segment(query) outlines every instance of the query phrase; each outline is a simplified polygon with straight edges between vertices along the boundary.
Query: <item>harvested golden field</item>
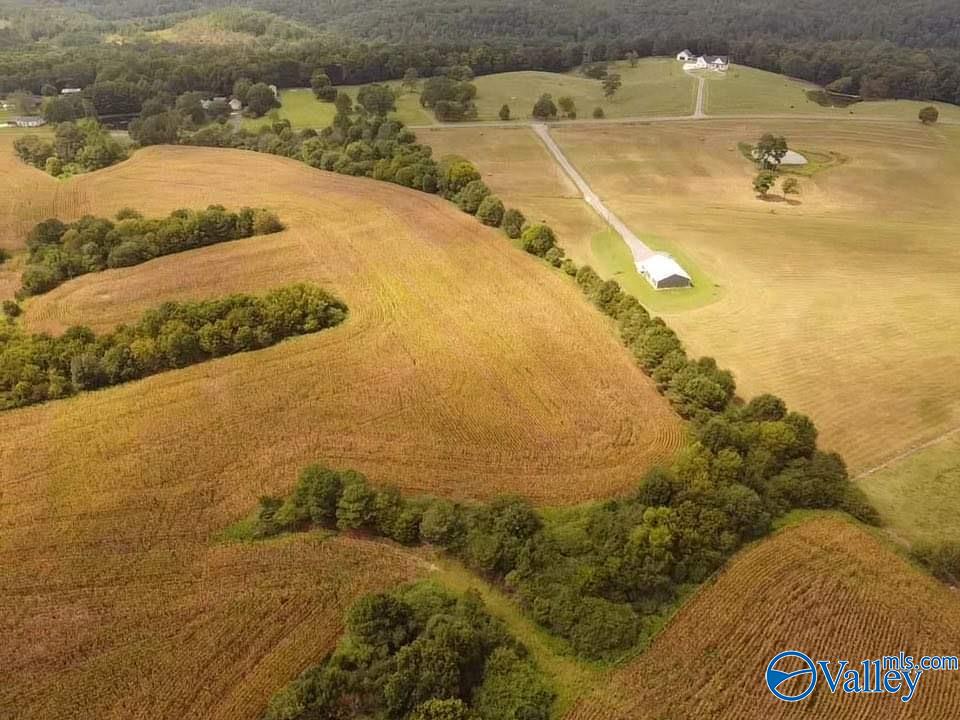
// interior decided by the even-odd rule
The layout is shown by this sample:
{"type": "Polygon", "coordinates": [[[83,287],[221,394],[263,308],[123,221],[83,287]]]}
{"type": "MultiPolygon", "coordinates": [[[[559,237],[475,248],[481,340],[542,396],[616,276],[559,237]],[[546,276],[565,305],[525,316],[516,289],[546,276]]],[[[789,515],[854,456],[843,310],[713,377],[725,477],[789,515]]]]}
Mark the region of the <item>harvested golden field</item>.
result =
{"type": "Polygon", "coordinates": [[[110,473],[106,466],[100,475],[80,478],[73,489],[38,485],[29,492],[5,492],[0,544],[0,661],[5,673],[0,689],[0,716],[28,719],[124,718],[230,720],[260,717],[272,692],[328,653],[340,636],[345,609],[359,596],[414,578],[420,570],[414,556],[377,543],[341,537],[298,536],[268,543],[211,545],[211,534],[218,523],[228,521],[221,499],[233,491],[184,470],[182,481],[157,487],[132,482],[125,493],[109,492],[100,480],[110,473]],[[18,522],[9,509],[12,500],[26,516],[40,506],[48,511],[32,522],[18,522]]]}
{"type": "Polygon", "coordinates": [[[410,491],[483,498],[503,492],[521,493],[539,502],[566,503],[627,491],[649,465],[670,455],[682,440],[682,424],[616,338],[614,330],[584,299],[570,280],[510,246],[505,238],[440,199],[380,183],[319,172],[293,161],[258,154],[193,148],[154,148],[110,169],[70,181],[82,185],[91,212],[107,214],[132,204],[151,215],[217,202],[232,208],[246,204],[273,208],[290,228],[286,232],[165,257],[135,267],[83,276],[25,304],[25,327],[56,332],[75,322],[104,330],[166,299],[213,296],[234,291],[258,291],[294,280],[312,280],[338,294],[352,310],[347,322],[331,332],[287,342],[269,350],[213,362],[106,391],[0,416],[0,427],[22,477],[41,473],[61,477],[98,472],[109,461],[112,482],[122,489],[132,475],[160,484],[189,466],[199,476],[245,488],[233,509],[241,515],[262,492],[289,488],[299,467],[318,460],[367,472],[375,483],[393,482],[410,491]]]}
{"type": "Polygon", "coordinates": [[[554,128],[552,134],[600,197],[651,246],[676,253],[719,287],[701,288],[701,297],[637,291],[626,251],[611,255],[608,234],[596,232],[599,220],[556,174],[558,168],[530,131],[519,129],[465,128],[424,133],[439,152],[462,154],[477,162],[495,192],[533,217],[552,223],[572,257],[618,279],[670,322],[693,353],[712,356],[735,372],[741,395],[774,392],[817,421],[825,446],[843,453],[854,471],[865,470],[960,424],[960,327],[953,320],[960,312],[960,248],[954,240],[960,212],[955,189],[960,181],[960,127],[870,122],[709,120],[690,122],[554,128]],[[801,179],[799,202],[760,202],[752,191],[753,168],[736,146],[754,140],[765,131],[783,132],[798,150],[841,153],[845,163],[801,179]],[[508,177],[506,163],[518,170],[508,177]]]}
{"type": "Polygon", "coordinates": [[[261,290],[295,280],[314,280],[346,300],[349,319],[334,330],[65,400],[0,414],[0,668],[0,715],[28,718],[256,718],[271,693],[330,648],[340,631],[343,610],[357,595],[414,577],[422,565],[414,555],[367,541],[304,535],[257,544],[220,543],[217,534],[252,509],[262,494],[289,492],[299,468],[313,460],[363,470],[377,483],[393,482],[410,491],[483,498],[510,490],[541,502],[562,503],[627,491],[651,463],[669,456],[682,440],[683,426],[572,282],[512,247],[506,239],[438,198],[375,182],[323,173],[286,159],[235,151],[172,147],[143,150],[121,165],[53,185],[66,196],[84,199],[62,215],[109,214],[131,205],[152,216],[213,203],[270,207],[288,224],[284,232],[164,257],[138,266],[83,276],[25,303],[25,327],[56,332],[77,321],[105,330],[164,300],[261,290]]]}
{"type": "Polygon", "coordinates": [[[960,641],[960,607],[953,592],[907,563],[861,527],[839,518],[817,517],[788,528],[736,556],[713,584],[702,589],[679,613],[643,656],[613,675],[608,684],[581,701],[568,715],[566,720],[682,720],[700,718],[825,718],[849,720],[884,718],[948,718],[960,715],[960,672],[925,672],[910,703],[902,703],[897,695],[832,695],[822,678],[810,698],[793,704],[779,701],[770,694],[763,679],[767,664],[780,650],[797,649],[815,659],[860,661],[905,652],[913,656],[955,654],[960,641]]]}

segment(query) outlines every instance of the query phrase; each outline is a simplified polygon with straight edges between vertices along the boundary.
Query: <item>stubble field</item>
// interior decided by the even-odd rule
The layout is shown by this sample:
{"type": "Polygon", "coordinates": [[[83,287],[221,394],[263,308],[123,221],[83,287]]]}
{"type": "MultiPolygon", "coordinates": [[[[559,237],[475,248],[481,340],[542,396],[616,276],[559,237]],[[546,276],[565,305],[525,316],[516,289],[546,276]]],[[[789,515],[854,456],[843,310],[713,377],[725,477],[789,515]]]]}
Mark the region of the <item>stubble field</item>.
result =
{"type": "Polygon", "coordinates": [[[815,517],[788,528],[734,557],[713,584],[699,590],[642,657],[613,674],[607,684],[592,692],[567,715],[567,720],[692,720],[696,718],[839,718],[845,720],[947,718],[960,714],[960,675],[956,672],[927,672],[921,677],[912,701],[903,704],[897,695],[832,695],[822,680],[808,700],[795,704],[778,701],[769,693],[763,680],[768,661],[784,649],[800,650],[814,659],[860,661],[904,652],[914,656],[955,654],[960,638],[960,610],[952,591],[910,565],[858,525],[834,517],[815,517]]]}
{"type": "Polygon", "coordinates": [[[650,465],[671,455],[683,440],[682,424],[617,340],[612,326],[586,303],[572,282],[514,248],[500,235],[440,199],[382,183],[322,173],[290,160],[250,153],[190,148],[152,148],[113,168],[53,185],[29,171],[37,191],[20,221],[57,210],[66,220],[87,212],[106,215],[131,205],[151,215],[208,204],[269,206],[289,227],[284,232],[165,257],[131,268],[84,276],[25,303],[24,327],[57,333],[73,322],[106,330],[165,300],[261,290],[295,280],[314,280],[343,298],[351,308],[347,322],[331,331],[62,401],[0,414],[0,626],[5,639],[0,659],[5,672],[0,708],[16,707],[24,718],[121,717],[256,718],[271,692],[323,654],[339,635],[343,610],[356,595],[413,577],[422,564],[412,555],[358,539],[305,536],[255,545],[218,543],[216,534],[252,509],[261,494],[289,492],[299,468],[314,460],[365,471],[376,484],[394,483],[409,491],[479,499],[510,491],[543,503],[561,504],[628,491],[650,465]],[[74,205],[58,205],[57,197],[78,198],[74,205]]]}

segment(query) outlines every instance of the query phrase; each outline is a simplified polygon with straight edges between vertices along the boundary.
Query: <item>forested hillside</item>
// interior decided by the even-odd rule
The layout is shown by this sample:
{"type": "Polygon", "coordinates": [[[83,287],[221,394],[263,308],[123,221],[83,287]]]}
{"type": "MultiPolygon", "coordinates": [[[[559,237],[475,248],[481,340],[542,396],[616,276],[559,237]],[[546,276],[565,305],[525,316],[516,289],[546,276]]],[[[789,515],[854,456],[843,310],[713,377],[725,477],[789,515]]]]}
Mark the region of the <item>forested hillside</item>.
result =
{"type": "Polygon", "coordinates": [[[422,77],[443,73],[445,67],[468,64],[476,75],[527,69],[563,71],[585,62],[621,59],[629,52],[642,56],[672,54],[686,46],[697,52],[729,54],[736,63],[797,77],[865,98],[903,98],[960,102],[960,5],[946,0],[915,0],[905,3],[888,0],[808,0],[802,4],[781,0],[714,0],[708,7],[698,0],[594,0],[591,4],[568,0],[445,2],[438,0],[376,0],[360,4],[343,0],[249,0],[243,4],[261,12],[234,10],[232,15],[216,14],[217,27],[250,37],[252,46],[214,47],[200,40],[162,39],[143,32],[166,29],[188,15],[229,5],[223,0],[173,0],[157,3],[140,0],[75,0],[43,4],[44,14],[4,11],[0,0],[0,16],[7,24],[0,32],[0,47],[15,48],[14,53],[0,53],[0,93],[23,89],[38,94],[44,84],[86,86],[103,79],[135,83],[146,93],[198,90],[223,94],[241,77],[288,87],[307,85],[312,72],[321,67],[335,84],[356,84],[400,78],[410,66],[422,77]]]}

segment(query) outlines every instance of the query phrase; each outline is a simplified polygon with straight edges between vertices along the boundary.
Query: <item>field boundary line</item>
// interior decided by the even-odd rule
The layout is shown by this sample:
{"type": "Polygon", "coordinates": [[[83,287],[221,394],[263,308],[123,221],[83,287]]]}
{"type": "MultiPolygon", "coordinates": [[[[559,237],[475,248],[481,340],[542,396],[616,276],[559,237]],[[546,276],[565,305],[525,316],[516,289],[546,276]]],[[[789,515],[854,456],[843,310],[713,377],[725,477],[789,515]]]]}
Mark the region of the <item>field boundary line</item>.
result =
{"type": "Polygon", "coordinates": [[[921,451],[938,444],[956,435],[960,434],[960,426],[958,426],[930,440],[920,444],[902,452],[878,465],[860,473],[853,478],[854,481],[858,481],[876,473],[913,455],[921,451]]]}

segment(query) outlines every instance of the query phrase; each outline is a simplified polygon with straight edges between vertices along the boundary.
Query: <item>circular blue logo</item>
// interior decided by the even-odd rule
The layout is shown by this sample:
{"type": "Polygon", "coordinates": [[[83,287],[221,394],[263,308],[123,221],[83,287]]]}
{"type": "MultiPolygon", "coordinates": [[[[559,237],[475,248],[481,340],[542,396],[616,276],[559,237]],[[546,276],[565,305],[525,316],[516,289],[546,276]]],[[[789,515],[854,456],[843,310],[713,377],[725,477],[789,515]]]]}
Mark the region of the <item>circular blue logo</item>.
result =
{"type": "Polygon", "coordinates": [[[788,650],[777,654],[769,663],[766,669],[765,678],[768,688],[773,695],[779,699],[788,702],[794,702],[804,699],[814,690],[817,680],[817,675],[814,663],[808,656],[801,652],[792,650],[788,650]],[[805,689],[793,694],[788,694],[778,689],[786,682],[794,677],[808,676],[805,682],[797,683],[805,689]],[[786,658],[797,658],[803,665],[800,669],[787,672],[777,668],[778,664],[786,658]]]}

